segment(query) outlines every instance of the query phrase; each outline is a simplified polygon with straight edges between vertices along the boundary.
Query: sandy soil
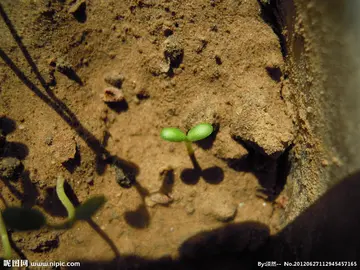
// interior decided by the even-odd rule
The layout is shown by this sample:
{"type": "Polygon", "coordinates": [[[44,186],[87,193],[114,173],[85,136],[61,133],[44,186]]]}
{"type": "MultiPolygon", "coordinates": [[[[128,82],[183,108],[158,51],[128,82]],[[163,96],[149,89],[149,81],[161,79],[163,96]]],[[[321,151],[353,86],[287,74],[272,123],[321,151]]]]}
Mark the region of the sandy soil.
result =
{"type": "Polygon", "coordinates": [[[69,191],[74,201],[81,202],[96,194],[104,194],[107,199],[105,206],[93,219],[93,223],[79,223],[70,230],[57,232],[46,230],[28,233],[12,232],[11,236],[21,255],[31,261],[50,260],[112,260],[117,253],[155,258],[166,256],[176,257],[182,243],[197,233],[219,228],[229,223],[255,221],[267,225],[272,235],[281,228],[280,216],[286,203],[286,196],[281,192],[285,183],[287,165],[286,154],[294,138],[294,126],[282,96],[284,62],[278,38],[269,25],[262,20],[260,4],[255,0],[169,1],[64,1],[56,0],[22,1],[2,0],[1,4],[0,41],[0,108],[2,137],[0,170],[3,175],[17,169],[12,180],[0,180],[1,194],[8,205],[20,205],[40,209],[53,221],[61,221],[66,214],[54,192],[57,175],[63,175],[69,184],[69,191]],[[192,164],[182,143],[172,143],[161,140],[159,133],[163,127],[174,126],[186,131],[199,122],[209,122],[217,129],[211,137],[193,147],[202,172],[192,170],[192,164]],[[110,87],[118,95],[119,103],[104,103],[104,91],[110,87]]]}

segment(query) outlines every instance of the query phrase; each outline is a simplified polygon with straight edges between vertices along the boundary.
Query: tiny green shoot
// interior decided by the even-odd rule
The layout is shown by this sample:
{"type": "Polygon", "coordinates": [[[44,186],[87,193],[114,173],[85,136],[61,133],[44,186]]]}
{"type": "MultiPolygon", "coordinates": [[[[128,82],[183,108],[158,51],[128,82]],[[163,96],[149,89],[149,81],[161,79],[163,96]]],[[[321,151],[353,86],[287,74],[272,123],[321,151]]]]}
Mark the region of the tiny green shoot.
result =
{"type": "MultiPolygon", "coordinates": [[[[67,196],[64,189],[64,178],[60,175],[57,180],[56,191],[60,201],[66,209],[68,216],[65,222],[58,224],[51,224],[46,221],[46,218],[43,213],[35,209],[29,209],[21,207],[7,207],[3,212],[4,224],[0,218],[0,234],[3,241],[6,240],[4,232],[6,232],[5,224],[10,228],[19,231],[23,231],[38,230],[45,226],[46,226],[52,229],[68,229],[72,227],[76,221],[85,220],[90,220],[93,215],[102,207],[105,202],[105,197],[101,195],[92,197],[87,200],[83,203],[76,207],[73,204],[67,196]]],[[[6,253],[6,245],[3,245],[5,250],[6,253]]]]}
{"type": "Polygon", "coordinates": [[[0,212],[0,231],[2,246],[4,251],[3,258],[6,260],[8,260],[12,258],[12,251],[6,227],[1,211],[0,212]]]}
{"type": "Polygon", "coordinates": [[[190,157],[194,155],[194,150],[192,146],[192,142],[193,142],[205,139],[213,133],[213,126],[210,124],[206,123],[202,123],[197,125],[190,129],[186,136],[179,128],[166,128],[162,129],[161,134],[160,133],[161,138],[167,141],[174,142],[184,142],[186,146],[188,153],[190,157]]]}
{"type": "Polygon", "coordinates": [[[63,205],[65,207],[68,214],[68,219],[69,221],[73,221],[75,217],[75,207],[67,196],[64,189],[64,179],[62,176],[58,176],[56,188],[56,192],[57,194],[59,199],[63,205]]]}

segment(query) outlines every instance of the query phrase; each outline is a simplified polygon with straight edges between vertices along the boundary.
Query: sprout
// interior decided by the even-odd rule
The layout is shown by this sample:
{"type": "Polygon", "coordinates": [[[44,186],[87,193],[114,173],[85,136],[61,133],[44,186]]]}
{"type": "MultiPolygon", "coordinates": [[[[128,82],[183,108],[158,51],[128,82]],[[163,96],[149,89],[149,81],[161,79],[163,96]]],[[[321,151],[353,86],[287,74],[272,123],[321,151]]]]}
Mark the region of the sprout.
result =
{"type": "Polygon", "coordinates": [[[203,124],[199,124],[192,128],[190,130],[186,136],[180,129],[176,128],[163,128],[160,135],[162,139],[172,142],[185,142],[188,153],[190,157],[194,155],[194,151],[191,143],[197,141],[204,139],[211,135],[213,131],[213,128],[211,124],[205,123],[201,123],[203,124]]]}
{"type": "Polygon", "coordinates": [[[20,207],[7,207],[3,212],[3,223],[0,215],[0,234],[2,238],[4,249],[6,254],[9,254],[6,248],[6,237],[7,237],[5,225],[14,230],[23,231],[38,230],[45,226],[54,229],[67,229],[72,227],[76,221],[83,220],[90,220],[93,215],[100,209],[105,202],[105,196],[97,196],[90,198],[83,203],[76,207],[73,204],[67,196],[64,189],[64,178],[60,175],[57,180],[56,192],[61,202],[66,209],[68,216],[65,222],[58,224],[52,224],[48,223],[45,216],[39,211],[35,209],[31,209],[20,207]]]}
{"type": "Polygon", "coordinates": [[[5,223],[4,222],[3,217],[1,211],[0,212],[0,233],[2,245],[4,252],[3,256],[5,260],[7,260],[11,259],[12,255],[11,245],[10,244],[8,235],[5,223]]]}

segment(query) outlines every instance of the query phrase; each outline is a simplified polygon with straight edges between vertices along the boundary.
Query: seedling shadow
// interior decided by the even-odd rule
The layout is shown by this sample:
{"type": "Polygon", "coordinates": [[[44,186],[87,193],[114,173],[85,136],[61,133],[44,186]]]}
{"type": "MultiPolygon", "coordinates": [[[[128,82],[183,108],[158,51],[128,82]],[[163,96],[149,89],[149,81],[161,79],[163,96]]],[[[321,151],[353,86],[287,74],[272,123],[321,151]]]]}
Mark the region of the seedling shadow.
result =
{"type": "MultiPolygon", "coordinates": [[[[107,164],[107,163],[103,158],[101,155],[97,155],[96,158],[96,171],[98,175],[102,175],[105,171],[107,164]]],[[[106,131],[104,131],[101,143],[102,147],[106,148],[108,143],[108,141],[110,137],[110,133],[106,131]]]]}
{"type": "Polygon", "coordinates": [[[14,131],[15,131],[16,127],[16,122],[11,119],[7,117],[1,117],[0,120],[0,133],[1,133],[6,136],[14,131]]]}
{"type": "Polygon", "coordinates": [[[29,208],[33,207],[36,203],[36,201],[39,195],[39,193],[34,183],[33,184],[30,178],[30,174],[29,171],[25,170],[22,175],[21,178],[22,185],[23,189],[22,200],[21,198],[22,204],[22,206],[29,208]]]}
{"type": "MultiPolygon", "coordinates": [[[[127,224],[134,228],[139,229],[143,229],[148,227],[150,223],[150,215],[145,203],[145,198],[150,195],[149,191],[143,187],[137,182],[135,182],[134,185],[142,200],[141,204],[137,208],[137,209],[133,211],[129,211],[125,212],[124,217],[127,224]]],[[[173,168],[169,170],[165,170],[162,175],[163,177],[163,181],[161,186],[159,192],[163,194],[169,194],[172,192],[174,183],[174,173],[173,168]]]]}
{"type": "Polygon", "coordinates": [[[164,194],[168,194],[172,193],[174,183],[175,179],[174,174],[174,170],[172,169],[165,171],[163,177],[163,182],[161,187],[159,191],[160,193],[164,194]]]}
{"type": "Polygon", "coordinates": [[[99,226],[98,224],[91,219],[87,221],[87,222],[94,231],[107,243],[114,253],[117,260],[120,256],[120,253],[114,242],[111,239],[99,226]]]}
{"type": "Polygon", "coordinates": [[[23,160],[28,156],[29,151],[27,146],[25,144],[17,142],[5,142],[5,144],[0,154],[3,157],[14,157],[18,159],[23,160]]]}
{"type": "Polygon", "coordinates": [[[236,171],[243,172],[251,172],[256,176],[261,187],[258,191],[266,196],[265,200],[272,202],[275,200],[284,188],[286,180],[291,168],[291,163],[289,159],[289,154],[293,146],[289,146],[279,157],[275,158],[266,155],[261,152],[251,143],[245,141],[237,137],[233,138],[248,151],[248,154],[238,159],[229,159],[225,160],[230,168],[236,171]]]}
{"type": "Polygon", "coordinates": [[[150,215],[146,207],[145,202],[145,197],[149,196],[149,191],[141,186],[137,181],[134,185],[136,189],[140,195],[142,199],[142,203],[138,206],[136,210],[132,211],[128,211],[124,213],[125,220],[127,224],[134,228],[139,229],[143,229],[149,226],[150,222],[150,215]]]}
{"type": "Polygon", "coordinates": [[[211,184],[218,184],[222,182],[224,178],[224,174],[222,169],[220,167],[216,166],[210,167],[203,170],[200,166],[194,154],[190,156],[191,161],[193,165],[193,168],[189,169],[184,169],[181,173],[180,177],[183,182],[184,183],[188,185],[193,185],[197,184],[201,177],[208,183],[211,184]]]}

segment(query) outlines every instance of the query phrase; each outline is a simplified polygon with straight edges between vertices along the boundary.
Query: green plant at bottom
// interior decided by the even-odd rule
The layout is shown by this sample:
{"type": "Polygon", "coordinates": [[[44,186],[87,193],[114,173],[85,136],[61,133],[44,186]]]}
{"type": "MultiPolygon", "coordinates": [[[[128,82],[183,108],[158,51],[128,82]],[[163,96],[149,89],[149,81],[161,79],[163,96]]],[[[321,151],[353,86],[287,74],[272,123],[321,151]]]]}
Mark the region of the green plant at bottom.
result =
{"type": "Polygon", "coordinates": [[[93,215],[102,207],[105,202],[105,197],[101,195],[99,196],[95,196],[87,200],[83,203],[76,207],[73,204],[67,196],[64,189],[64,178],[60,175],[57,180],[56,191],[58,198],[66,209],[68,214],[67,220],[65,222],[58,224],[52,224],[47,221],[43,213],[35,209],[32,209],[20,207],[7,207],[0,216],[0,233],[2,240],[4,251],[4,257],[11,257],[11,249],[6,228],[7,227],[16,231],[25,231],[38,230],[46,226],[52,229],[69,229],[74,225],[76,221],[86,220],[90,220],[93,215]]]}
{"type": "Polygon", "coordinates": [[[161,134],[160,133],[161,138],[167,141],[174,142],[184,142],[186,146],[187,150],[188,153],[190,157],[194,156],[194,150],[191,143],[202,140],[206,138],[212,134],[214,129],[212,125],[207,123],[201,123],[190,129],[186,136],[179,128],[166,128],[162,129],[161,134]]]}
{"type": "Polygon", "coordinates": [[[0,212],[0,233],[2,245],[4,252],[3,257],[6,261],[7,260],[11,259],[12,255],[12,252],[10,243],[6,227],[1,211],[0,212]]]}

